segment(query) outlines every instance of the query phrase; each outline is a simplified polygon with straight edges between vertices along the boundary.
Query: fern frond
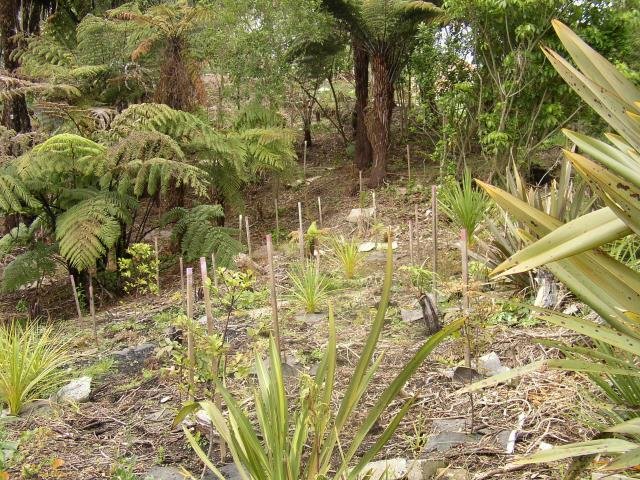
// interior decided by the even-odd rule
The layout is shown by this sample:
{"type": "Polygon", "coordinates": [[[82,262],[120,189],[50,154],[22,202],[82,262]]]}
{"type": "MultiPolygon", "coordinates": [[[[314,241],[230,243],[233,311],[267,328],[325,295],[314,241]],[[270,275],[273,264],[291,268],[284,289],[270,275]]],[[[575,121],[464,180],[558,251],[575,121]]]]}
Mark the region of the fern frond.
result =
{"type": "Polygon", "coordinates": [[[16,247],[24,246],[33,241],[35,231],[39,228],[40,222],[35,220],[30,226],[20,222],[17,227],[12,228],[9,232],[0,238],[0,256],[8,254],[16,247]]]}
{"type": "Polygon", "coordinates": [[[163,158],[154,157],[146,160],[134,160],[126,164],[122,168],[127,178],[123,180],[128,185],[133,185],[133,194],[138,197],[146,194],[153,196],[159,192],[165,194],[172,181],[176,186],[185,185],[191,187],[197,196],[207,196],[206,172],[198,167],[186,163],[163,158]]]}
{"type": "Polygon", "coordinates": [[[239,135],[244,141],[247,147],[248,159],[248,167],[252,173],[277,172],[283,172],[295,168],[297,157],[293,146],[294,140],[294,133],[290,130],[278,128],[256,128],[242,131],[239,135]]]}
{"type": "Polygon", "coordinates": [[[9,173],[0,172],[0,211],[7,213],[19,213],[25,211],[25,207],[36,207],[39,203],[24,184],[21,179],[9,173]]]}
{"type": "Polygon", "coordinates": [[[76,87],[72,85],[59,83],[35,82],[4,75],[0,75],[0,100],[5,100],[22,95],[31,95],[65,97],[70,98],[81,96],[80,90],[76,87]]]}
{"type": "Polygon", "coordinates": [[[60,254],[73,266],[79,270],[83,270],[94,266],[96,261],[105,255],[106,251],[114,245],[120,236],[121,232],[120,222],[126,220],[128,214],[117,205],[104,196],[96,196],[75,204],[57,218],[56,231],[56,239],[59,244],[60,254]]]}
{"type": "Polygon", "coordinates": [[[243,108],[234,123],[234,129],[240,130],[269,127],[283,127],[287,124],[285,118],[277,112],[264,106],[257,102],[252,102],[243,108]]]}
{"type": "Polygon", "coordinates": [[[182,208],[177,208],[170,211],[163,217],[163,224],[175,222],[172,233],[172,238],[180,244],[182,254],[188,262],[203,256],[207,257],[215,251],[217,263],[221,266],[231,266],[234,256],[242,250],[242,244],[235,238],[237,230],[218,226],[218,221],[225,216],[221,205],[199,205],[189,210],[182,208]]]}
{"type": "Polygon", "coordinates": [[[15,291],[24,286],[40,280],[45,276],[55,274],[56,266],[53,257],[57,250],[56,245],[46,245],[39,242],[30,250],[18,256],[3,269],[2,289],[5,293],[15,291]]]}

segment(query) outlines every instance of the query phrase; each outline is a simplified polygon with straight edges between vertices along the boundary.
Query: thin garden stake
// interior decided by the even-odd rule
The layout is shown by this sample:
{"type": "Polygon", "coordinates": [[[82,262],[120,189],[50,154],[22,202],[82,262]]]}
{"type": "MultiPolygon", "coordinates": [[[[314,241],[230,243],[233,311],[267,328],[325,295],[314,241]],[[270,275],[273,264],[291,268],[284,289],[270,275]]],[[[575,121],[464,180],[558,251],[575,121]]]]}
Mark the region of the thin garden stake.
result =
{"type": "Polygon", "coordinates": [[[80,306],[79,299],[74,278],[73,275],[70,275],[70,280],[73,292],[74,299],[76,307],[78,318],[82,322],[83,318],[80,306]]]}
{"type": "Polygon", "coordinates": [[[193,268],[187,268],[186,271],[187,320],[187,336],[188,358],[188,376],[189,392],[191,400],[194,400],[195,396],[195,348],[193,334],[193,304],[194,300],[193,291],[193,268]]]}
{"type": "Polygon", "coordinates": [[[209,281],[207,270],[207,265],[205,257],[200,257],[200,269],[201,277],[203,288],[203,297],[207,322],[207,331],[208,335],[212,335],[214,328],[214,322],[211,301],[209,289],[209,281]]]}
{"type": "Polygon", "coordinates": [[[414,258],[414,254],[413,233],[413,226],[412,221],[409,221],[408,224],[409,246],[409,250],[410,262],[411,266],[415,266],[414,258]]]}
{"type": "MultiPolygon", "coordinates": [[[[362,203],[363,187],[363,181],[362,170],[359,170],[359,190],[360,202],[362,203]]],[[[361,209],[362,207],[362,205],[361,204],[361,209]]]]}
{"type": "Polygon", "coordinates": [[[213,284],[217,291],[218,285],[217,270],[215,254],[216,253],[212,252],[211,255],[212,274],[213,284]]]}
{"type": "Polygon", "coordinates": [[[302,207],[301,202],[298,202],[298,206],[299,228],[299,249],[300,259],[303,263],[305,259],[304,242],[303,222],[302,215],[302,207]]]}
{"type": "Polygon", "coordinates": [[[160,272],[159,253],[158,240],[157,236],[155,237],[154,238],[155,258],[156,266],[156,276],[157,294],[160,295],[160,272]]]}
{"type": "Polygon", "coordinates": [[[251,243],[250,231],[249,222],[249,217],[245,215],[245,226],[247,242],[248,251],[248,255],[250,258],[252,254],[251,243]]]}
{"type": "Polygon", "coordinates": [[[420,258],[421,258],[420,245],[420,241],[419,230],[420,232],[419,223],[419,211],[417,203],[414,207],[414,224],[415,246],[415,253],[418,265],[422,264],[421,263],[420,258]]]}
{"type": "Polygon", "coordinates": [[[179,259],[180,274],[181,284],[181,293],[184,297],[185,292],[185,288],[184,269],[184,265],[183,258],[182,255],[179,259]]]}
{"type": "Polygon", "coordinates": [[[468,258],[467,237],[467,233],[466,229],[461,229],[462,277],[462,298],[463,316],[465,317],[464,332],[466,338],[464,350],[465,360],[465,366],[471,368],[470,339],[470,335],[469,326],[466,318],[469,308],[469,294],[468,290],[469,286],[468,269],[468,258]]]}
{"type": "Polygon", "coordinates": [[[92,276],[89,276],[89,302],[90,314],[92,318],[92,323],[94,339],[96,345],[99,344],[98,336],[97,331],[97,324],[95,310],[94,296],[94,292],[92,280],[92,276]]]}
{"type": "Polygon", "coordinates": [[[270,298],[272,310],[272,326],[274,337],[280,358],[282,359],[282,349],[278,316],[277,294],[273,258],[272,236],[268,233],[266,236],[266,243],[268,262],[270,286],[270,291],[271,293],[270,298]]]}
{"type": "MultiPolygon", "coordinates": [[[[374,226],[377,225],[377,210],[376,195],[375,191],[372,191],[372,199],[374,226]]],[[[375,250],[377,250],[377,236],[374,235],[374,238],[375,250]]]]}
{"type": "Polygon", "coordinates": [[[438,266],[437,261],[438,250],[437,241],[438,230],[437,225],[437,187],[433,184],[431,189],[432,193],[432,230],[433,256],[432,260],[433,278],[433,290],[434,302],[437,306],[437,270],[438,266]]]}
{"type": "Polygon", "coordinates": [[[317,199],[318,205],[319,219],[319,223],[321,229],[323,226],[323,220],[322,209],[321,198],[319,195],[317,199]]]}
{"type": "Polygon", "coordinates": [[[410,148],[408,144],[406,146],[407,159],[408,175],[408,181],[411,182],[411,165],[410,148]]]}
{"type": "Polygon", "coordinates": [[[240,243],[242,243],[242,239],[243,221],[243,215],[241,214],[239,214],[239,229],[238,238],[240,243]]]}
{"type": "Polygon", "coordinates": [[[307,140],[304,141],[303,156],[303,180],[306,185],[306,174],[307,154],[307,140]]]}
{"type": "Polygon", "coordinates": [[[279,221],[278,201],[277,196],[274,200],[275,206],[275,214],[276,242],[276,244],[280,235],[279,222],[279,221]]]}

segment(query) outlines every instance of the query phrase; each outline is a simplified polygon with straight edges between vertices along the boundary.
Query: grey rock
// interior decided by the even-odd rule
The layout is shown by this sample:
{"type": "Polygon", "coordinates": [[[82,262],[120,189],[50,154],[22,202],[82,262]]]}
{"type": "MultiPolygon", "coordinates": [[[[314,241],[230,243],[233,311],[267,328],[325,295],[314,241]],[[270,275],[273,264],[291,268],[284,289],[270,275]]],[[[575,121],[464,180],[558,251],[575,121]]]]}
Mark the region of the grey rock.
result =
{"type": "Polygon", "coordinates": [[[394,458],[368,463],[358,476],[359,479],[382,480],[427,480],[433,478],[437,470],[445,465],[442,461],[427,460],[427,459],[410,460],[403,458],[394,458]]]}
{"type": "Polygon", "coordinates": [[[434,433],[449,432],[462,432],[466,431],[467,427],[467,421],[463,417],[458,419],[437,419],[432,422],[432,426],[434,433]]]}
{"type": "Polygon", "coordinates": [[[510,368],[502,365],[500,360],[498,356],[495,352],[491,352],[487,354],[480,357],[477,362],[477,369],[480,374],[487,376],[491,376],[506,372],[510,370],[510,368]]]}
{"type": "Polygon", "coordinates": [[[446,468],[448,469],[441,468],[436,473],[436,478],[440,480],[468,480],[470,477],[468,472],[464,469],[459,468],[453,469],[446,468]]]}
{"type": "Polygon", "coordinates": [[[89,399],[91,392],[91,386],[92,378],[89,376],[83,376],[70,382],[59,390],[55,396],[55,399],[59,402],[68,402],[79,403],[87,401],[89,399]]]}
{"type": "Polygon", "coordinates": [[[178,468],[170,466],[154,466],[149,470],[145,476],[145,480],[184,480],[186,477],[181,472],[178,468]]]}
{"type": "Polygon", "coordinates": [[[401,317],[403,321],[409,323],[423,320],[423,312],[420,310],[409,310],[401,309],[401,317]]]}
{"type": "Polygon", "coordinates": [[[151,343],[145,343],[140,345],[126,348],[112,353],[113,358],[117,361],[119,371],[127,373],[135,373],[141,370],[145,361],[153,352],[155,348],[155,345],[151,343]]]}
{"type": "Polygon", "coordinates": [[[235,464],[231,463],[223,466],[219,468],[220,472],[226,480],[241,480],[242,478],[235,464]]]}
{"type": "Polygon", "coordinates": [[[463,384],[468,384],[484,379],[484,376],[475,370],[476,369],[460,366],[453,369],[452,380],[455,382],[463,384]]]}
{"type": "Polygon", "coordinates": [[[439,452],[444,452],[450,450],[450,449],[459,445],[469,445],[478,443],[482,436],[475,434],[470,434],[459,432],[440,432],[440,433],[430,436],[424,451],[428,453],[436,451],[439,452]]]}
{"type": "Polygon", "coordinates": [[[351,209],[351,210],[346,220],[351,223],[358,223],[358,221],[369,219],[374,217],[374,208],[370,207],[371,208],[367,208],[359,209],[361,208],[351,209]]]}

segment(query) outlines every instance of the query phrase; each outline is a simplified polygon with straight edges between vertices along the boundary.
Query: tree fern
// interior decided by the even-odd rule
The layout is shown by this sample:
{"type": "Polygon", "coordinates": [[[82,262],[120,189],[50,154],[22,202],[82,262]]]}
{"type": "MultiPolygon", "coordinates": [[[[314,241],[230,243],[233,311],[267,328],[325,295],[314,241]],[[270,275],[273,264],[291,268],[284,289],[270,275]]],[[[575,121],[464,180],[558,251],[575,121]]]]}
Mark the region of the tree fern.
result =
{"type": "Polygon", "coordinates": [[[186,260],[191,261],[203,256],[208,257],[215,252],[217,263],[221,266],[232,266],[233,257],[242,250],[242,245],[236,238],[237,230],[218,226],[218,221],[224,217],[224,211],[220,205],[199,205],[189,210],[184,208],[177,208],[170,211],[163,219],[165,224],[175,222],[172,234],[172,238],[180,244],[181,251],[186,260]]]}
{"type": "Polygon", "coordinates": [[[9,172],[9,169],[5,168],[4,171],[0,171],[0,211],[7,213],[19,213],[24,211],[26,207],[33,207],[37,205],[37,201],[30,192],[19,177],[9,172]]]}

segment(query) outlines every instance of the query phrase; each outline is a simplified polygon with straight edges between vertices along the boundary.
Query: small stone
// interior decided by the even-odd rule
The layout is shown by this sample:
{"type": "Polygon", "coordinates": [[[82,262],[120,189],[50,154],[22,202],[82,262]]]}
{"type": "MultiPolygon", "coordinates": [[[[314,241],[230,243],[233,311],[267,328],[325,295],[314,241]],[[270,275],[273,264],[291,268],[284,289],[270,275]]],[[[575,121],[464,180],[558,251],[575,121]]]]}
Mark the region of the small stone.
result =
{"type": "Polygon", "coordinates": [[[430,436],[424,451],[427,453],[434,451],[443,452],[447,451],[456,446],[460,445],[477,444],[482,436],[475,434],[468,434],[460,432],[442,432],[435,435],[430,436]]]}
{"type": "Polygon", "coordinates": [[[154,466],[149,470],[144,478],[147,480],[184,480],[187,478],[178,468],[170,466],[154,466]]]}
{"type": "Polygon", "coordinates": [[[376,243],[374,242],[364,242],[359,245],[358,250],[361,252],[368,252],[373,251],[376,247],[376,243]]]}
{"type": "Polygon", "coordinates": [[[439,419],[433,420],[432,425],[434,433],[449,432],[462,432],[466,431],[467,427],[467,421],[463,418],[458,419],[439,419]]]}
{"type": "Polygon", "coordinates": [[[240,474],[237,467],[234,463],[230,463],[223,466],[219,469],[221,474],[224,476],[225,480],[242,480],[242,476],[240,474]]]}
{"type": "Polygon", "coordinates": [[[469,480],[469,473],[464,469],[456,468],[457,469],[442,468],[437,471],[436,477],[440,480],[469,480]]]}
{"type": "Polygon", "coordinates": [[[56,400],[59,402],[66,402],[79,403],[87,401],[89,399],[91,391],[91,386],[92,378],[89,376],[84,376],[70,382],[59,390],[56,395],[56,400]]]}
{"type": "Polygon", "coordinates": [[[112,353],[112,355],[117,362],[119,371],[127,373],[135,373],[141,370],[146,359],[151,355],[155,348],[155,345],[151,343],[144,343],[137,346],[132,346],[112,353]]]}
{"type": "Polygon", "coordinates": [[[160,399],[160,403],[163,404],[171,400],[173,398],[170,396],[165,396],[160,399]]]}
{"type": "Polygon", "coordinates": [[[393,458],[391,459],[383,460],[372,462],[366,465],[357,477],[358,479],[379,480],[424,480],[432,478],[435,473],[440,467],[444,466],[443,462],[424,459],[414,460],[408,460],[404,458],[393,458]]]}
{"type": "Polygon", "coordinates": [[[495,352],[491,352],[485,355],[484,355],[478,359],[477,364],[477,369],[480,374],[487,376],[491,376],[506,372],[510,370],[510,368],[502,365],[500,360],[498,356],[495,352]]]}
{"type": "Polygon", "coordinates": [[[484,379],[484,376],[477,372],[475,369],[461,366],[457,366],[453,371],[452,380],[455,382],[461,383],[465,385],[479,381],[484,379]]]}
{"type": "Polygon", "coordinates": [[[409,323],[423,320],[423,312],[420,310],[409,310],[401,309],[401,317],[403,321],[409,323]]]}
{"type": "Polygon", "coordinates": [[[358,223],[358,221],[373,218],[374,214],[374,208],[370,207],[371,208],[367,208],[359,209],[361,208],[351,209],[351,210],[346,220],[351,223],[358,223]]]}

